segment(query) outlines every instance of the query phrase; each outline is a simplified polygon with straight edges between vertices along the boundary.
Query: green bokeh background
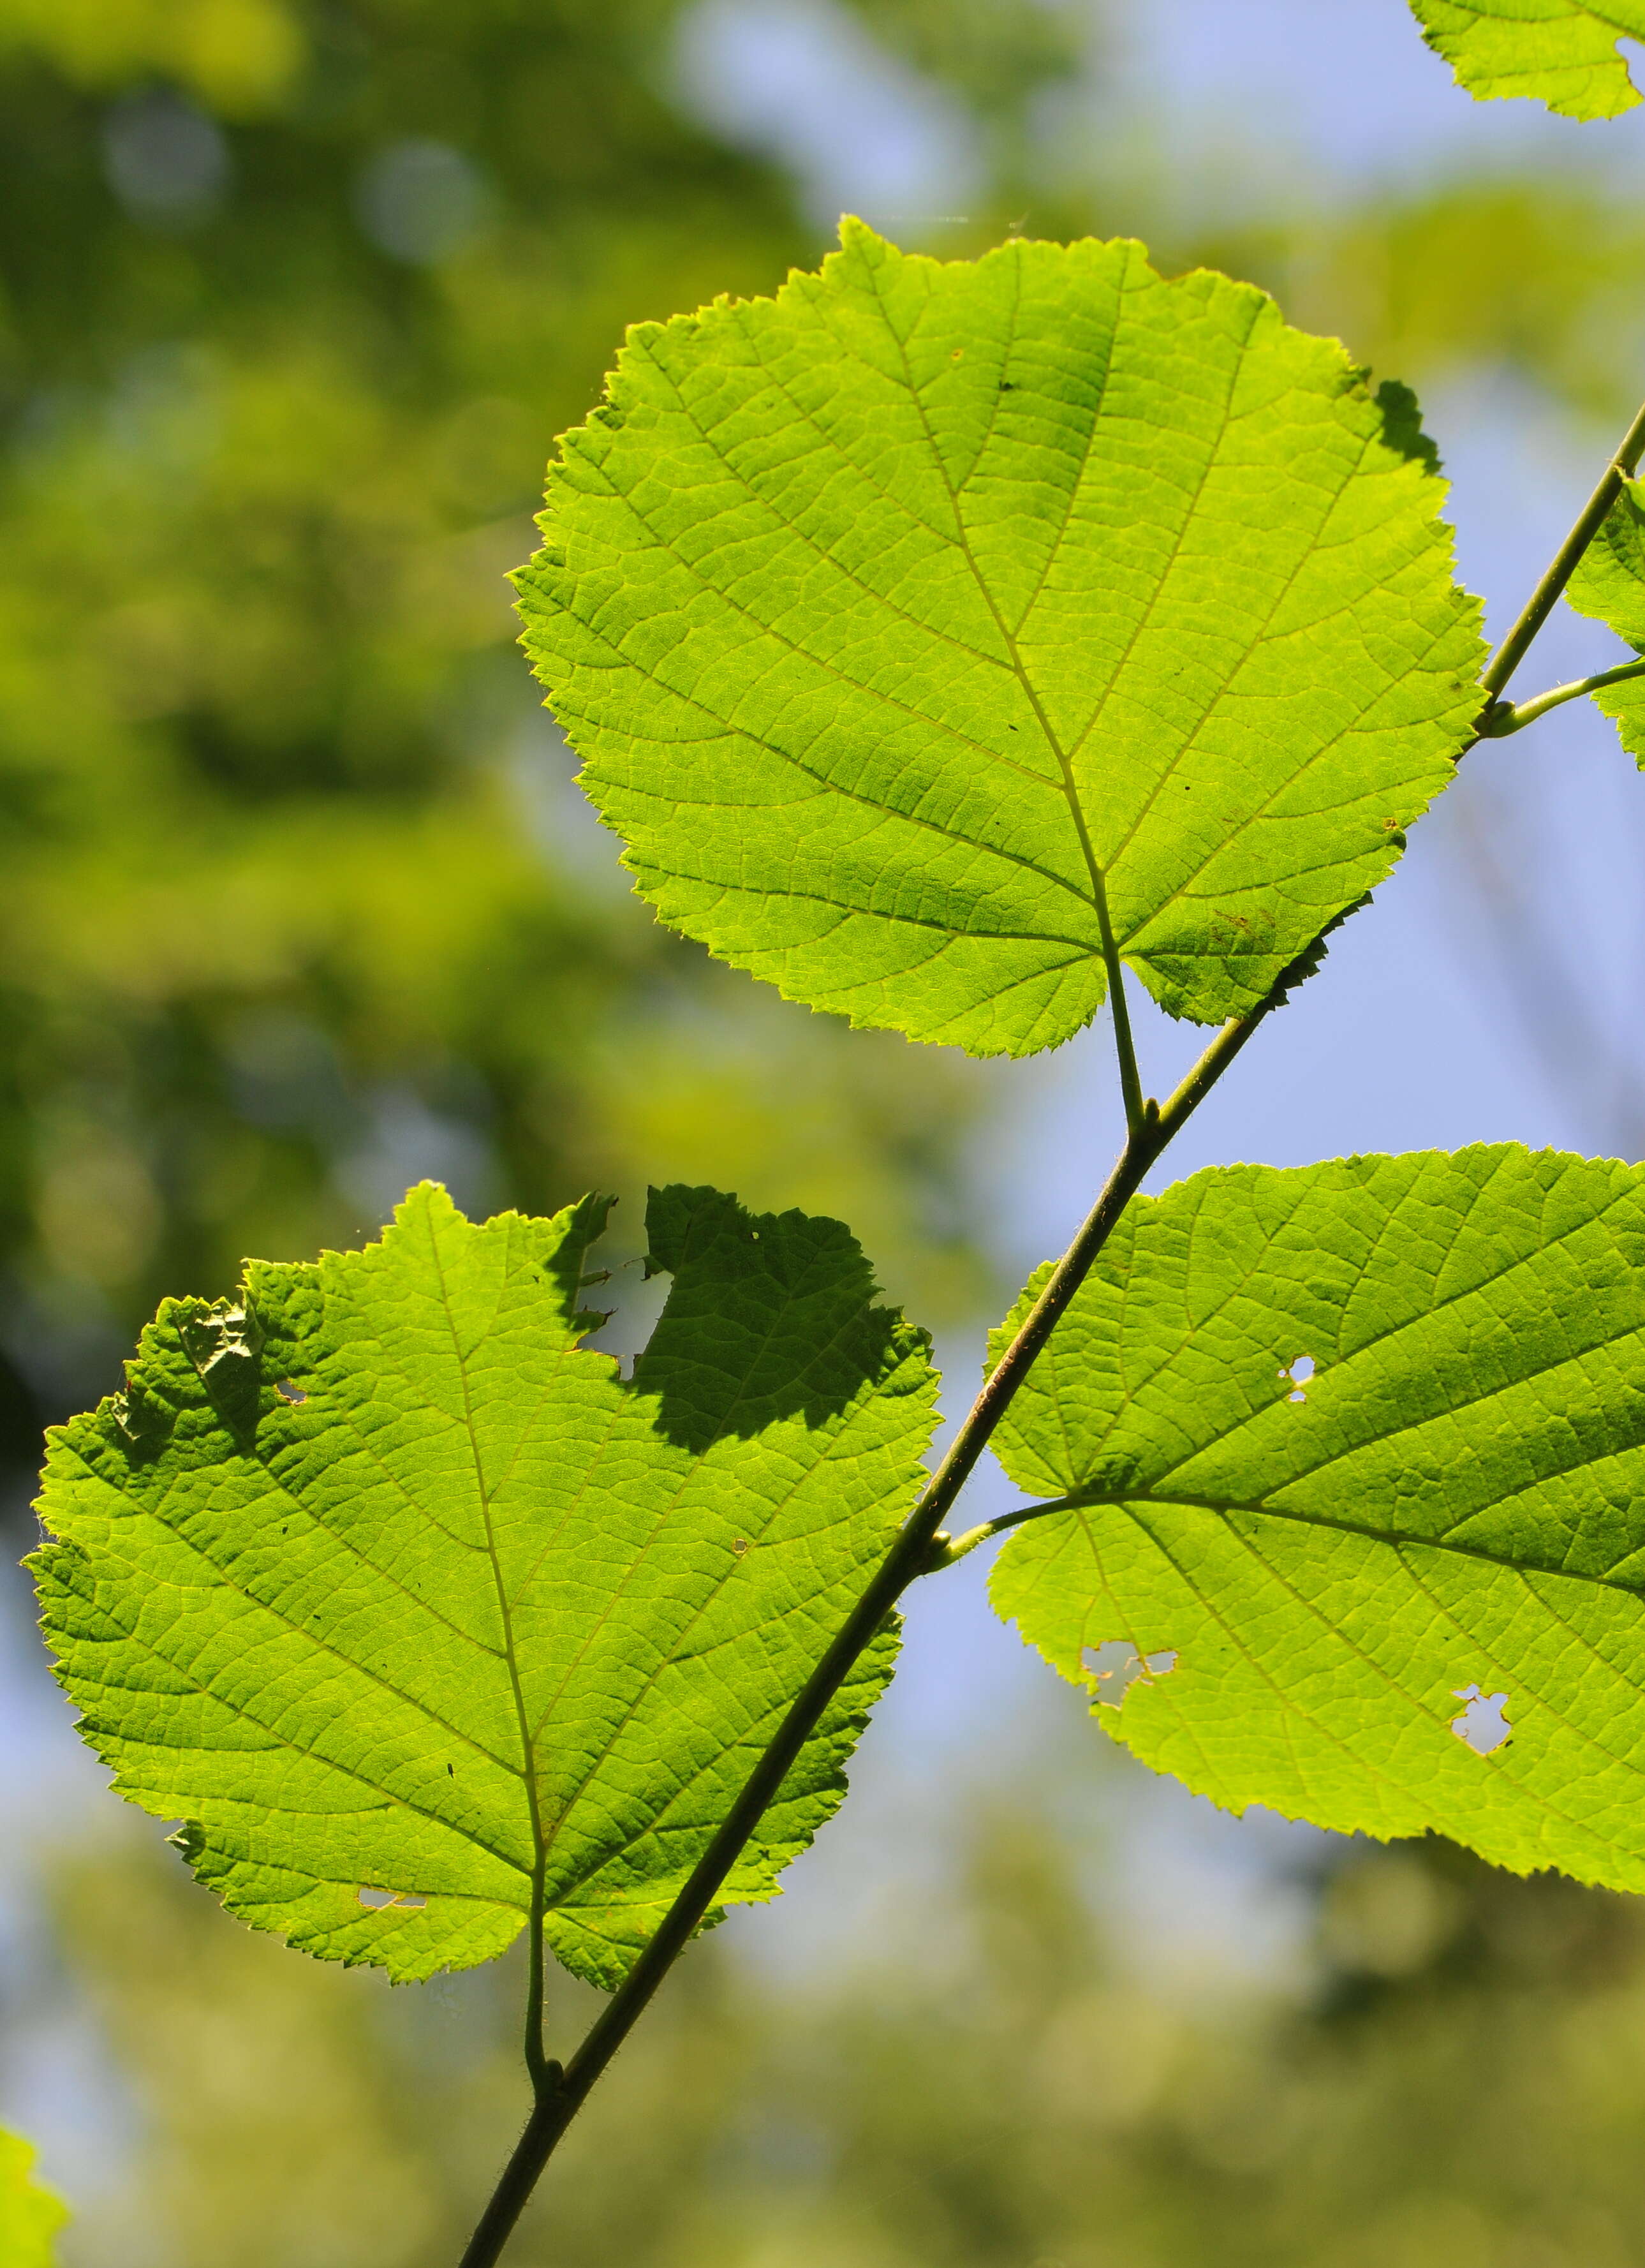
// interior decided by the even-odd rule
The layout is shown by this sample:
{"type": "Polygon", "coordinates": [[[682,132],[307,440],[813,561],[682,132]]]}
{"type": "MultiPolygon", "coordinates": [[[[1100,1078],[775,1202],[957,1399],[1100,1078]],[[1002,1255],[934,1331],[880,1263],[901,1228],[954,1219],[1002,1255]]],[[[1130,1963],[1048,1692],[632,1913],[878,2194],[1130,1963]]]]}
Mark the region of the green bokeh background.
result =
{"type": "MultiPolygon", "coordinates": [[[[513,649],[503,572],[522,556],[552,436],[586,412],[625,323],[775,284],[827,234],[784,171],[714,137],[677,94],[677,0],[0,0],[0,1463],[20,1509],[44,1422],[99,1393],[162,1292],[226,1291],[246,1252],[284,1259],[361,1237],[415,1173],[440,1173],[468,1207],[554,1207],[591,1185],[616,1188],[634,1224],[646,1180],[699,1180],[846,1218],[922,1321],[974,1325],[1010,1295],[976,1220],[1002,1085],[993,1071],[802,1013],[664,933],[626,894],[513,649]]],[[[1032,1732],[955,1771],[929,1879],[884,1882],[803,1973],[781,1977],[732,1930],[699,1950],[591,2110],[518,2242],[519,2268],[1619,2268],[1645,2254],[1645,1929],[1634,1903],[1499,1877],[1443,1848],[1300,1845],[1267,1885],[1290,1920],[1286,1958],[1184,1985],[1139,1964],[1110,1896],[1132,1779],[1061,1697],[1032,1732]]],[[[447,2268],[518,2111],[516,1967],[410,1992],[306,1962],[229,1923],[145,1829],[109,1805],[99,1828],[62,1827],[0,1963],[0,2073],[18,2119],[43,2088],[82,2268],[447,2268]]],[[[1005,234],[1142,233],[1168,269],[1203,260],[1274,288],[1291,318],[1426,389],[1494,372],[1603,454],[1634,404],[1645,218],[1633,179],[1570,148],[1316,200],[1270,184],[1252,120],[1189,148],[1141,108],[1102,136],[1055,127],[1149,1],[860,0],[856,31],[967,120],[976,184],[962,219],[914,217],[904,238],[960,254],[1005,234]]],[[[566,1985],[553,2021],[569,2043],[590,2003],[566,1985]]]]}

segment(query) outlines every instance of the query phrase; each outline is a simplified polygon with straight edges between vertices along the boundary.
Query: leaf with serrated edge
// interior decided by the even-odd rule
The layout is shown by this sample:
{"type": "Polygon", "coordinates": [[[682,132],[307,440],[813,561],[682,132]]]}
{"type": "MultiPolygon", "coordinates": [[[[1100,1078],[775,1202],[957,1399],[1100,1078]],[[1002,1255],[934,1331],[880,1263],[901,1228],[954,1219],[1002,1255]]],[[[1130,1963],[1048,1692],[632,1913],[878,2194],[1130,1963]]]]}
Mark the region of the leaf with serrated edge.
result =
{"type": "MultiPolygon", "coordinates": [[[[1566,596],[1575,611],[1603,622],[1632,646],[1636,655],[1645,655],[1645,484],[1628,480],[1603,526],[1579,563],[1568,585],[1566,596]]],[[[1623,748],[1645,769],[1645,680],[1627,680],[1592,693],[1596,705],[1616,724],[1623,748]]]]}
{"type": "Polygon", "coordinates": [[[1613,117],[1640,100],[1617,44],[1620,39],[1645,40],[1645,0],[1411,0],[1427,43],[1452,65],[1458,83],[1478,99],[1521,97],[1539,99],[1557,113],[1584,122],[1613,117]]]}
{"type": "Polygon", "coordinates": [[[54,2238],[68,2218],[67,2208],[56,2196],[39,2183],[33,2172],[36,2154],[33,2146],[10,2132],[0,2130],[0,2268],[52,2268],[57,2257],[54,2238]]]}
{"type": "Polygon", "coordinates": [[[1102,1002],[1101,897],[1123,958],[1171,1012],[1208,1021],[1248,1008],[1330,919],[1390,871],[1406,828],[1445,784],[1479,704],[1477,607],[1454,585],[1440,482],[1403,388],[1372,395],[1339,344],[1290,330],[1262,291],[1203,271],[1167,283],[1131,242],[1006,243],[973,264],[908,256],[850,220],[839,253],[776,294],[633,329],[602,406],[565,438],[550,475],[544,548],[518,578],[526,649],[640,888],[665,920],[798,1001],[974,1052],[1024,1054],[1067,1040],[1102,1002]]]}
{"type": "Polygon", "coordinates": [[[1324,1827],[1391,1837],[1438,1830],[1516,1870],[1556,1867],[1583,1880],[1645,1890],[1645,1168],[1506,1146],[1332,1161],[1304,1169],[1214,1168],[1131,1209],[1012,1405],[994,1444],[1014,1482],[1037,1497],[1080,1496],[1079,1507],[1031,1521],[1005,1546],[993,1576],[994,1603],[1062,1674],[1093,1694],[1099,1719],[1141,1757],[1237,1812],[1255,1802],[1324,1827]],[[1146,1668],[1109,1707],[1113,1641],[1146,1668]],[[1512,1732],[1503,1746],[1480,1738],[1493,1699],[1512,1732]]]}
{"type": "MultiPolygon", "coordinates": [[[[197,1873],[243,1918],[312,1952],[415,1977],[488,1958],[516,1937],[540,1880],[548,1941],[565,1965],[603,1985],[617,1981],[653,1929],[888,1543],[920,1485],[936,1391],[924,1337],[873,1301],[869,1265],[843,1226],[797,1213],[754,1217],[709,1189],[653,1192],[650,1264],[672,1275],[668,1303],[628,1381],[611,1357],[582,1347],[581,1281],[608,1206],[591,1198],[545,1221],[511,1214],[471,1225],[437,1186],[413,1189],[378,1244],[305,1265],[250,1264],[239,1306],[170,1300],[144,1334],[125,1393],[53,1434],[40,1511],[52,1541],[35,1557],[46,1630],[85,1733],[130,1800],[188,1823],[180,1840],[197,1873]]],[[[845,1760],[895,1657],[889,1630],[845,1687],[725,1885],[726,1901],[760,1899],[839,1803],[845,1760]]]]}

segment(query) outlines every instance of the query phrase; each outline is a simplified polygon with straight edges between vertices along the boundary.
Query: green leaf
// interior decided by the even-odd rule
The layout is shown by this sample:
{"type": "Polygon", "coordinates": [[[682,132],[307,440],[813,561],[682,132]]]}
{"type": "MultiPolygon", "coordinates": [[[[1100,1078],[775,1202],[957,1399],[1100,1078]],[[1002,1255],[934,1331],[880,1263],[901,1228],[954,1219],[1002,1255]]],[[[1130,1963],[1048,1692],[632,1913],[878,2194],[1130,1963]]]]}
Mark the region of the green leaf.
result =
{"type": "Polygon", "coordinates": [[[1548,1867],[1626,1889],[1645,1889],[1645,1168],[1506,1146],[1335,1160],[1300,1170],[1215,1168],[1132,1208],[1011,1407],[995,1444],[1012,1479],[1036,1496],[1078,1495],[1078,1508],[1032,1519],[1002,1551],[992,1580],[995,1603],[1062,1674],[1093,1694],[1099,1719],[1142,1758],[1235,1811],[1257,1802],[1328,1828],[1391,1837],[1437,1830],[1517,1870],[1548,1867]]]}
{"type": "MultiPolygon", "coordinates": [[[[306,1265],[250,1264],[238,1305],[168,1301],[144,1335],[125,1392],[54,1434],[40,1510],[54,1542],[35,1557],[46,1629],[89,1738],[131,1801],[188,1823],[180,1839],[195,1871],[241,1916],[312,1953],[417,1977],[495,1955],[518,1934],[540,1879],[548,1943],[577,1974],[611,1984],[645,1941],[913,1502],[934,1418],[925,1339],[872,1300],[868,1263],[838,1222],[751,1214],[709,1189],[652,1194],[650,1267],[672,1274],[667,1305],[631,1380],[579,1341],[599,1317],[578,1312],[588,1255],[608,1207],[591,1198],[546,1221],[509,1214],[474,1226],[428,1183],[411,1192],[379,1244],[306,1265]]],[[[843,1764],[895,1656],[889,1630],[840,1696],[725,1887],[727,1900],[760,1899],[841,1800],[843,1764]]]]}
{"type": "Polygon", "coordinates": [[[848,220],[841,251],[776,294],[634,329],[602,406],[564,439],[550,477],[544,548],[518,578],[528,652],[642,891],[666,921],[802,1002],[977,1053],[1027,1053],[1068,1039],[1104,999],[1103,903],[1121,956],[1171,1013],[1208,1020],[1248,1008],[1324,924],[1390,871],[1404,829],[1444,784],[1479,703],[1477,607],[1453,585],[1439,481],[1404,388],[1371,394],[1340,345],[1289,329],[1263,292],[1204,271],[1164,282],[1134,243],[1005,243],[973,264],[909,256],[848,220]]]}
{"type": "MultiPolygon", "coordinates": [[[[1599,532],[1581,559],[1567,587],[1567,599],[1577,612],[1603,622],[1632,646],[1636,655],[1645,655],[1645,484],[1628,480],[1599,532]]],[[[1593,692],[1595,704],[1616,723],[1623,747],[1645,769],[1645,680],[1630,680],[1593,692]]]]}
{"type": "Polygon", "coordinates": [[[55,2195],[35,2182],[32,2170],[36,2154],[33,2146],[9,2132],[0,2129],[0,2268],[53,2268],[57,2256],[54,2238],[69,2216],[66,2207],[55,2195]]]}
{"type": "Polygon", "coordinates": [[[1555,112],[1579,120],[1610,118],[1634,106],[1640,99],[1616,46],[1619,39],[1645,40],[1645,0],[1605,0],[1602,5],[1577,4],[1577,0],[1411,0],[1427,43],[1453,65],[1458,83],[1478,99],[1519,97],[1539,98],[1555,112]]]}

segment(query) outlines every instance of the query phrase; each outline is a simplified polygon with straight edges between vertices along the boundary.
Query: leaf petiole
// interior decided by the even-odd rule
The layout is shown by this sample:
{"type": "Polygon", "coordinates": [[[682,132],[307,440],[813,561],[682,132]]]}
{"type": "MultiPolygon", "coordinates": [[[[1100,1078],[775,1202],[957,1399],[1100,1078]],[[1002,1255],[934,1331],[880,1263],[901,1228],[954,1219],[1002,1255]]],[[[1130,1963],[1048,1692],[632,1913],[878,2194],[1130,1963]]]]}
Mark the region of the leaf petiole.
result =
{"type": "Polygon", "coordinates": [[[1552,688],[1526,702],[1517,704],[1499,701],[1487,710],[1478,733],[1480,739],[1501,739],[1521,730],[1560,705],[1626,681],[1645,675],[1645,655],[1635,659],[1552,688]]]}
{"type": "Polygon", "coordinates": [[[951,1539],[940,1535],[933,1540],[934,1550],[923,1573],[932,1573],[955,1564],[985,1543],[1039,1517],[1078,1506],[1088,1500],[1083,1496],[1072,1494],[1022,1506],[1009,1513],[979,1524],[951,1539]]]}
{"type": "MultiPolygon", "coordinates": [[[[1645,405],[1641,405],[1588,502],[1481,677],[1483,690],[1495,700],[1509,681],[1623,490],[1624,483],[1635,474],[1645,451],[1645,405]]],[[[1502,728],[1487,725],[1492,710],[1488,705],[1478,731],[1480,737],[1500,737],[1502,728]]]]}

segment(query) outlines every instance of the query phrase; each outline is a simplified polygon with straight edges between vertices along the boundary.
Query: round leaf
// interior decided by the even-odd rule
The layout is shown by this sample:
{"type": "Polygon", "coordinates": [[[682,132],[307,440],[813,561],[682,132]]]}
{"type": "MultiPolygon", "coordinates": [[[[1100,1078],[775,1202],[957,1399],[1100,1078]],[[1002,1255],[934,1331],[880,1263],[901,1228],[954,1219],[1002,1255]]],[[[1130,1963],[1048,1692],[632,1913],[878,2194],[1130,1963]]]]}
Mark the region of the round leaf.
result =
{"type": "Polygon", "coordinates": [[[550,480],[544,549],[518,578],[527,649],[641,889],[667,921],[797,1000],[979,1053],[1025,1053],[1068,1039],[1105,997],[1104,917],[1123,959],[1172,1013],[1210,1021],[1249,1008],[1329,921],[1390,871],[1407,825],[1444,784],[1479,705],[1477,608],[1454,585],[1439,482],[1403,390],[1371,394],[1339,345],[1289,329],[1263,292],[1204,271],[1164,282],[1134,243],[1008,243],[972,264],[906,256],[857,222],[844,225],[842,251],[777,294],[634,330],[602,407],[565,440],[550,480]]]}

